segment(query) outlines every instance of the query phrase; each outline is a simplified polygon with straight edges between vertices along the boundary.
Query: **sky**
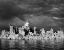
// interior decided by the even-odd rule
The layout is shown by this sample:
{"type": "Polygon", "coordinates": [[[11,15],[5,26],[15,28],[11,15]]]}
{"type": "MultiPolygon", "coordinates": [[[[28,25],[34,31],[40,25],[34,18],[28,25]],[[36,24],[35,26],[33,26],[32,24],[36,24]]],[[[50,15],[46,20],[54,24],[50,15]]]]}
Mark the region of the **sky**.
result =
{"type": "Polygon", "coordinates": [[[50,30],[50,28],[53,28],[55,30],[63,29],[64,31],[64,0],[0,0],[0,31],[4,29],[7,30],[9,29],[9,24],[10,24],[17,27],[22,27],[20,26],[24,25],[25,21],[28,20],[30,24],[30,26],[32,29],[35,25],[37,28],[38,29],[44,28],[46,30],[50,30]]]}

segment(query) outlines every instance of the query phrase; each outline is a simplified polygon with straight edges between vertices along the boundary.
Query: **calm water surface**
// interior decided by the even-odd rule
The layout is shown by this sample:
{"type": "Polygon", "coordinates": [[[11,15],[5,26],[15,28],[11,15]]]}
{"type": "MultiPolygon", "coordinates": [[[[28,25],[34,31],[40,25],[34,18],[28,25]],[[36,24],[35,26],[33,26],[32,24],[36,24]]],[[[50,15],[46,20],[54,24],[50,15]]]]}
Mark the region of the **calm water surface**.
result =
{"type": "Polygon", "coordinates": [[[47,39],[49,40],[12,40],[0,39],[0,50],[64,50],[64,40],[63,39],[51,40],[47,39]]]}

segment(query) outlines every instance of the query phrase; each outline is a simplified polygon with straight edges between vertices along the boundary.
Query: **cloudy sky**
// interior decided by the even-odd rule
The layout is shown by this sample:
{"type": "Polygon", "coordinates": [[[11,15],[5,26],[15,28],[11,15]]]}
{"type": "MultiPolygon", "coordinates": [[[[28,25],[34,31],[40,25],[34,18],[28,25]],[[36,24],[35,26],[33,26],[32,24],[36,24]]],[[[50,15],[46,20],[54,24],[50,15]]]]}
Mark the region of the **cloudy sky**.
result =
{"type": "Polygon", "coordinates": [[[55,30],[59,29],[63,29],[64,31],[64,0],[0,0],[0,31],[4,29],[8,30],[7,29],[9,28],[9,24],[12,24],[14,26],[18,26],[16,27],[22,26],[25,22],[27,19],[29,22],[31,27],[33,28],[34,25],[35,27],[36,25],[37,29],[44,28],[47,30],[51,30],[49,29],[52,28],[55,30]]]}

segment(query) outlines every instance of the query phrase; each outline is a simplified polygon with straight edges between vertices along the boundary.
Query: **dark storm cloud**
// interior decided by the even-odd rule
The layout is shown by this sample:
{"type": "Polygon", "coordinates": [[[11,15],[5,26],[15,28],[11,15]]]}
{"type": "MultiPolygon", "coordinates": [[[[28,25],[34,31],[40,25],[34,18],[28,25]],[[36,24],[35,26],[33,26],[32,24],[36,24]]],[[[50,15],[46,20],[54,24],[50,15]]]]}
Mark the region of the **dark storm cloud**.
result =
{"type": "MultiPolygon", "coordinates": [[[[36,14],[36,13],[41,13],[46,15],[48,14],[48,15],[52,15],[52,16],[60,16],[63,17],[64,15],[63,14],[64,14],[64,11],[63,11],[63,6],[62,7],[59,1],[55,1],[55,0],[54,1],[53,0],[49,0],[49,1],[48,0],[0,0],[0,19],[8,20],[14,18],[14,17],[20,17],[21,19],[24,20],[24,17],[23,16],[24,14],[36,14]],[[59,7],[57,9],[59,9],[56,11],[52,8],[56,6],[52,6],[52,5],[57,5],[56,7],[59,7]],[[55,4],[55,3],[58,3],[58,4],[55,4]],[[60,6],[58,4],[60,4],[60,6]],[[52,3],[54,3],[52,4],[52,3]],[[51,2],[52,2],[52,3],[51,2]],[[60,7],[61,7],[61,8],[60,7]],[[52,11],[53,10],[53,11],[52,11]],[[56,12],[56,13],[55,13],[56,12]]],[[[61,3],[62,3],[62,0],[61,3]]]]}
{"type": "Polygon", "coordinates": [[[25,20],[29,20],[29,21],[33,27],[34,25],[38,27],[38,26],[43,27],[49,27],[47,28],[51,27],[49,28],[53,27],[57,28],[61,28],[61,24],[62,26],[64,21],[52,19],[54,18],[51,17],[64,18],[64,1],[62,0],[0,0],[0,18],[1,22],[0,23],[2,26],[1,28],[5,26],[5,29],[11,22],[12,25],[19,26],[23,25],[25,20]]]}
{"type": "MultiPolygon", "coordinates": [[[[23,19],[22,15],[25,14],[30,13],[30,11],[28,11],[28,10],[23,8],[24,6],[20,8],[19,6],[20,6],[17,1],[17,3],[16,4],[16,0],[15,1],[11,0],[0,0],[0,19],[3,20],[1,19],[6,20],[7,20],[11,19],[15,17],[20,17],[21,16],[22,21],[23,19]],[[17,5],[18,5],[18,6],[17,7],[17,5]]],[[[22,5],[21,4],[21,6],[22,6],[22,5]]]]}
{"type": "Polygon", "coordinates": [[[0,19],[7,20],[7,19],[11,19],[15,14],[13,10],[12,11],[14,4],[13,3],[5,1],[6,0],[0,0],[0,19]]]}
{"type": "Polygon", "coordinates": [[[0,19],[7,20],[14,18],[14,17],[20,17],[21,19],[24,20],[24,17],[23,16],[25,14],[37,13],[37,12],[40,12],[38,10],[40,10],[41,8],[40,8],[36,6],[36,7],[33,5],[33,3],[31,4],[30,3],[28,4],[28,0],[27,1],[25,0],[24,1],[22,0],[20,1],[20,0],[0,0],[0,19]],[[25,2],[26,2],[26,3],[25,2]],[[37,7],[37,8],[36,7],[37,7]]]}

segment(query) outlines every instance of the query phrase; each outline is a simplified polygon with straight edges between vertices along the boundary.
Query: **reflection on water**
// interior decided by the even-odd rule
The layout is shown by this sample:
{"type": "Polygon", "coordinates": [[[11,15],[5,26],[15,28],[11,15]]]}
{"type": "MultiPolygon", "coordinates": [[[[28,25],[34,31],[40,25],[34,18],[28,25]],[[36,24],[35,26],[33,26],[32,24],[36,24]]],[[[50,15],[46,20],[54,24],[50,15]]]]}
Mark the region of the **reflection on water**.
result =
{"type": "Polygon", "coordinates": [[[58,50],[62,49],[60,50],[64,49],[63,47],[64,45],[64,40],[62,39],[58,39],[54,40],[56,39],[51,40],[47,39],[47,40],[42,39],[44,40],[11,40],[1,39],[0,42],[0,50],[6,50],[4,49],[9,50],[40,50],[38,49],[43,50],[58,50]]]}

